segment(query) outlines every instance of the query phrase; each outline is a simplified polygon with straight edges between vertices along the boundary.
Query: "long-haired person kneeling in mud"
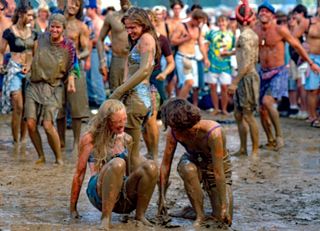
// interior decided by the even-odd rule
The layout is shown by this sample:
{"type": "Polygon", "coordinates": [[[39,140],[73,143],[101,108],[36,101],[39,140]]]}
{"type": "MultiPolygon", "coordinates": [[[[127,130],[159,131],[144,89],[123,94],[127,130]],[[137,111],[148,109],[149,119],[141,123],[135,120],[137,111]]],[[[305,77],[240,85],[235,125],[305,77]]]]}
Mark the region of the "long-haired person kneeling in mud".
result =
{"type": "Polygon", "coordinates": [[[183,99],[169,99],[161,108],[161,115],[165,128],[170,127],[167,133],[166,145],[163,158],[160,169],[160,194],[158,211],[159,215],[167,215],[165,200],[165,191],[168,181],[171,166],[174,154],[178,143],[184,146],[186,153],[182,155],[177,167],[179,174],[183,180],[186,191],[196,215],[196,220],[193,226],[199,226],[203,224],[206,219],[203,204],[204,196],[201,185],[208,194],[210,198],[212,209],[212,215],[217,219],[231,226],[233,209],[231,183],[231,165],[228,153],[226,147],[226,140],[223,128],[217,122],[210,120],[201,120],[200,109],[183,99]]]}
{"type": "Polygon", "coordinates": [[[156,163],[152,160],[147,160],[141,163],[136,169],[132,170],[132,158],[131,153],[132,139],[124,130],[127,120],[127,114],[124,104],[117,100],[107,100],[100,108],[97,115],[91,120],[89,129],[82,137],[80,143],[79,155],[76,167],[76,171],[73,178],[70,205],[70,213],[73,218],[79,218],[79,214],[77,210],[77,204],[81,187],[85,176],[87,165],[89,166],[91,174],[87,190],[87,195],[91,203],[102,212],[102,217],[101,228],[108,230],[111,226],[111,213],[114,212],[122,214],[131,212],[136,208],[135,219],[141,222],[145,225],[152,225],[145,219],[145,213],[149,203],[157,181],[158,173],[156,163]]]}

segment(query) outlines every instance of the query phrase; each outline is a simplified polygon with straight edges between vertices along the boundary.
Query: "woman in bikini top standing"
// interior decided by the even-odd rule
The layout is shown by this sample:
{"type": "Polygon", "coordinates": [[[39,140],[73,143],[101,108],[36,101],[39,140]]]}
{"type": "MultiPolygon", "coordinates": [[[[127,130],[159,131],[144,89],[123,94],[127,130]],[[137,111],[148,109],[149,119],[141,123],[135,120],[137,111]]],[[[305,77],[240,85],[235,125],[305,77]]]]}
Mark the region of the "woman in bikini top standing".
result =
{"type": "Polygon", "coordinates": [[[35,47],[35,42],[37,39],[37,34],[31,29],[30,24],[33,19],[34,13],[30,5],[27,5],[23,0],[21,3],[16,9],[12,21],[13,25],[3,32],[0,48],[0,69],[2,70],[6,69],[6,74],[4,78],[3,93],[2,101],[1,103],[2,113],[9,113],[13,108],[11,125],[14,144],[18,144],[19,141],[24,142],[26,135],[26,125],[23,120],[23,119],[24,83],[25,79],[30,70],[33,54],[35,47]],[[6,68],[3,67],[3,56],[6,50],[9,45],[11,57],[9,62],[6,68]],[[19,130],[21,135],[19,140],[19,130]]]}

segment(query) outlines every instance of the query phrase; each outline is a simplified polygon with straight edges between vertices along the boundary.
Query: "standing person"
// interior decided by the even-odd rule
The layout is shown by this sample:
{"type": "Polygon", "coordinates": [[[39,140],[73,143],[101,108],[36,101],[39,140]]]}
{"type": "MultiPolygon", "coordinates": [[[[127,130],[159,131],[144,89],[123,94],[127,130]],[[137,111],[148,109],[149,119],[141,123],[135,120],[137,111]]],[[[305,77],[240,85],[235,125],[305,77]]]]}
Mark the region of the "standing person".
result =
{"type": "Polygon", "coordinates": [[[99,107],[104,102],[106,98],[106,94],[105,90],[103,77],[99,71],[99,59],[97,47],[97,43],[101,29],[103,25],[103,21],[97,13],[97,4],[96,0],[90,0],[86,6],[86,14],[90,19],[92,24],[92,28],[93,36],[90,40],[90,46],[92,47],[91,51],[90,58],[85,61],[90,62],[86,69],[86,73],[87,89],[89,101],[90,106],[99,107]]]}
{"type": "Polygon", "coordinates": [[[240,28],[241,33],[236,44],[236,55],[238,67],[237,77],[233,79],[231,84],[228,88],[229,93],[234,94],[234,116],[237,122],[238,129],[240,140],[240,150],[235,154],[240,155],[247,155],[247,135],[249,129],[252,142],[252,155],[258,155],[259,145],[259,128],[256,120],[253,114],[258,107],[259,103],[259,87],[260,81],[259,76],[256,70],[256,65],[258,60],[259,48],[259,39],[256,33],[250,28],[250,24],[254,16],[254,13],[248,4],[241,4],[236,10],[236,19],[240,28]]]}
{"type": "Polygon", "coordinates": [[[192,13],[191,18],[188,22],[184,23],[180,23],[173,32],[171,39],[172,46],[173,45],[179,46],[175,56],[176,67],[178,78],[178,85],[179,91],[178,96],[185,99],[187,98],[192,87],[198,87],[198,75],[197,62],[195,58],[195,45],[197,42],[200,47],[200,50],[204,58],[204,62],[207,67],[209,66],[209,61],[203,45],[203,38],[200,32],[200,26],[206,22],[207,17],[206,13],[199,9],[195,9],[192,13]]]}
{"type": "Polygon", "coordinates": [[[48,6],[45,4],[43,4],[39,6],[37,14],[37,19],[36,17],[34,29],[37,33],[44,33],[46,30],[48,26],[48,19],[50,15],[48,6]]]}
{"type": "Polygon", "coordinates": [[[89,165],[91,176],[88,184],[87,195],[91,203],[102,212],[101,220],[101,228],[105,230],[109,230],[111,226],[111,218],[112,212],[121,213],[129,213],[136,209],[135,219],[141,222],[145,225],[152,226],[145,217],[145,213],[149,203],[157,181],[157,167],[154,161],[148,160],[141,163],[136,170],[133,170],[131,159],[132,155],[131,149],[132,139],[124,130],[127,120],[127,116],[125,107],[119,100],[107,100],[100,108],[97,114],[91,121],[88,131],[82,136],[80,144],[80,151],[76,167],[76,171],[73,178],[70,202],[70,213],[73,218],[79,218],[79,214],[77,209],[77,205],[80,192],[85,176],[87,165],[89,165]]]}
{"type": "Polygon", "coordinates": [[[25,79],[30,70],[34,50],[35,42],[37,39],[37,35],[28,25],[33,19],[33,10],[26,2],[22,1],[16,9],[12,21],[12,26],[3,31],[0,52],[0,65],[3,65],[3,57],[8,45],[9,46],[11,57],[7,66],[7,73],[4,78],[3,86],[2,105],[2,113],[9,113],[13,108],[11,126],[14,144],[25,141],[27,129],[26,123],[23,119],[23,112],[25,79]]]}
{"type": "Polygon", "coordinates": [[[75,92],[74,78],[76,74],[75,69],[76,51],[72,41],[68,39],[64,38],[63,34],[66,26],[66,21],[64,16],[60,14],[51,14],[49,21],[49,31],[40,35],[38,40],[38,44],[33,61],[32,61],[30,82],[26,89],[25,111],[24,118],[26,119],[30,138],[38,154],[39,158],[36,162],[36,164],[46,163],[40,134],[37,127],[37,122],[43,126],[48,139],[48,142],[53,151],[56,158],[56,163],[61,165],[63,162],[61,153],[59,136],[54,126],[54,121],[58,111],[64,103],[65,90],[64,89],[64,82],[67,81],[67,88],[68,92],[75,92]]]}
{"type": "MultiPolygon", "coordinates": [[[[318,73],[310,72],[306,79],[305,88],[307,92],[308,111],[309,115],[309,121],[311,121],[311,126],[316,128],[320,128],[320,120],[319,115],[317,112],[317,106],[319,105],[320,85],[320,74],[318,73]]],[[[317,10],[317,14],[311,20],[309,30],[306,41],[309,47],[309,54],[312,61],[318,65],[320,65],[320,44],[319,46],[320,38],[320,5],[318,4],[317,10]]]]}
{"type": "Polygon", "coordinates": [[[309,63],[312,70],[317,73],[320,71],[319,66],[311,60],[299,41],[292,36],[287,27],[285,27],[276,24],[274,15],[275,11],[274,7],[269,2],[264,2],[259,6],[258,11],[259,22],[256,25],[254,29],[259,37],[259,56],[261,67],[259,72],[260,78],[260,110],[261,122],[268,139],[267,148],[278,150],[284,146],[284,140],[280,124],[279,114],[277,110],[277,100],[281,100],[282,95],[288,97],[288,71],[284,64],[285,42],[287,42],[296,50],[303,60],[309,63]],[[272,132],[271,122],[275,130],[275,138],[272,132]]]}
{"type": "MultiPolygon", "coordinates": [[[[156,62],[154,68],[150,77],[151,90],[152,110],[152,114],[147,120],[144,128],[143,135],[144,140],[148,151],[147,156],[149,158],[157,161],[158,157],[159,135],[159,128],[157,122],[157,117],[159,108],[162,102],[164,102],[167,98],[164,86],[164,82],[168,75],[174,70],[175,66],[174,60],[169,41],[165,36],[156,31],[157,36],[161,51],[161,55],[165,58],[167,65],[163,68],[161,62],[156,62]]],[[[146,10],[152,23],[155,29],[158,22],[156,15],[150,10],[146,10]]]]}
{"type": "Polygon", "coordinates": [[[68,0],[67,3],[64,14],[67,22],[65,31],[64,29],[65,36],[74,42],[77,54],[77,62],[78,68],[80,66],[79,72],[80,78],[75,78],[75,84],[76,92],[70,92],[66,94],[66,102],[65,107],[60,110],[57,119],[57,126],[61,144],[61,148],[65,147],[66,119],[66,112],[68,107],[72,118],[72,127],[74,140],[73,143],[73,153],[77,154],[80,137],[82,120],[89,117],[89,110],[85,75],[83,70],[83,66],[81,62],[89,56],[89,30],[87,26],[81,21],[83,14],[83,0],[68,0]]]}
{"type": "Polygon", "coordinates": [[[219,30],[215,31],[211,30],[206,34],[205,38],[209,43],[208,56],[210,63],[209,71],[206,76],[206,81],[210,86],[210,91],[212,102],[214,106],[214,110],[213,115],[216,115],[220,113],[219,104],[219,99],[217,89],[217,84],[219,83],[221,87],[221,107],[223,115],[229,115],[227,110],[228,102],[228,97],[227,88],[231,83],[232,79],[231,75],[232,73],[231,58],[230,56],[235,45],[235,37],[232,32],[228,29],[228,25],[229,21],[228,16],[222,15],[218,17],[217,22],[219,30]]]}
{"type": "Polygon", "coordinates": [[[166,144],[163,158],[160,169],[160,189],[158,215],[166,215],[165,192],[168,181],[173,158],[178,143],[182,144],[186,151],[182,156],[177,167],[180,176],[184,182],[185,189],[192,206],[196,214],[196,220],[193,226],[199,226],[205,221],[204,204],[203,205],[204,195],[201,187],[201,183],[209,196],[212,208],[212,215],[217,219],[230,225],[232,224],[233,204],[233,199],[231,186],[232,182],[231,177],[231,164],[226,147],[226,140],[225,133],[221,126],[216,122],[211,120],[201,120],[200,109],[191,104],[186,99],[176,99],[174,98],[169,100],[162,106],[161,111],[162,118],[165,128],[170,127],[167,133],[166,144]]]}
{"type": "Polygon", "coordinates": [[[160,59],[161,51],[157,39],[156,33],[145,10],[135,7],[128,10],[122,19],[128,34],[131,47],[128,59],[128,77],[126,81],[114,91],[110,98],[115,99],[122,99],[127,108],[128,118],[128,122],[126,126],[126,132],[133,137],[132,158],[134,169],[139,165],[139,148],[142,124],[146,120],[151,108],[150,82],[149,79],[155,64],[155,61],[160,59]]]}
{"type": "Polygon", "coordinates": [[[111,12],[106,15],[102,29],[101,29],[99,38],[97,42],[97,45],[100,63],[100,71],[106,80],[109,72],[109,86],[111,91],[113,91],[123,83],[126,75],[125,70],[125,66],[127,66],[127,59],[129,52],[128,34],[127,33],[124,26],[121,21],[122,18],[129,8],[130,8],[131,4],[129,0],[120,0],[121,10],[116,12],[111,12]],[[110,72],[108,69],[105,56],[104,41],[105,37],[111,32],[112,52],[112,56],[110,68],[110,72]]]}
{"type": "MultiPolygon", "coordinates": [[[[10,27],[12,23],[9,18],[6,17],[5,13],[6,7],[7,9],[8,3],[5,1],[7,0],[0,0],[0,38],[2,38],[3,32],[6,29],[10,27]]],[[[0,97],[2,94],[2,90],[4,74],[6,72],[5,67],[6,63],[7,65],[6,55],[8,58],[9,53],[6,52],[8,51],[4,51],[3,63],[0,63],[0,97]]],[[[1,111],[1,106],[0,109],[1,111]]]]}

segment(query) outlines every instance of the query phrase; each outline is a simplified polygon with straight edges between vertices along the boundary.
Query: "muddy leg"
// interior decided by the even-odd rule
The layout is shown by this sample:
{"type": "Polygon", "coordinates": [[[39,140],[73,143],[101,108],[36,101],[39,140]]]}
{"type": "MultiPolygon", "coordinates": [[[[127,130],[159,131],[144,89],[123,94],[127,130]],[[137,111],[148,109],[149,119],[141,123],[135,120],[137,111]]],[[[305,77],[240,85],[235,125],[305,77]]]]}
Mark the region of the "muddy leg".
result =
{"type": "Polygon", "coordinates": [[[140,153],[139,155],[140,139],[141,132],[140,128],[136,129],[131,129],[126,128],[125,130],[132,138],[133,143],[132,143],[130,159],[130,165],[131,170],[129,171],[133,171],[139,166],[140,162],[140,153]]]}
{"type": "Polygon", "coordinates": [[[258,155],[259,149],[259,128],[256,120],[254,117],[253,112],[248,110],[244,110],[244,119],[247,123],[249,127],[250,131],[250,134],[252,142],[252,155],[258,155]]]}
{"type": "Polygon", "coordinates": [[[126,165],[125,161],[120,158],[115,158],[102,168],[98,180],[97,186],[97,190],[100,195],[102,199],[102,210],[101,223],[100,228],[108,231],[111,227],[111,215],[122,187],[123,181],[123,176],[125,175],[126,165]]]}
{"type": "Polygon", "coordinates": [[[260,118],[262,126],[266,134],[268,142],[267,145],[268,147],[273,148],[274,146],[275,139],[272,133],[271,126],[271,124],[269,116],[267,111],[265,107],[262,105],[260,108],[260,118]]]}
{"type": "Polygon", "coordinates": [[[76,155],[78,154],[78,149],[80,137],[81,131],[82,119],[78,119],[77,117],[77,119],[73,118],[72,121],[72,127],[74,138],[73,147],[73,151],[72,153],[76,155]]]}
{"type": "Polygon", "coordinates": [[[154,110],[153,111],[152,115],[147,121],[144,128],[143,136],[148,152],[147,157],[148,155],[148,159],[152,159],[156,161],[157,163],[158,159],[158,155],[159,135],[159,128],[158,128],[156,120],[157,116],[157,111],[155,99],[154,94],[152,94],[152,105],[154,110]]]}
{"type": "Polygon", "coordinates": [[[235,119],[237,123],[239,136],[240,140],[240,150],[237,152],[232,155],[247,155],[247,141],[248,125],[244,119],[242,113],[236,109],[235,108],[234,115],[235,119]]]}
{"type": "Polygon", "coordinates": [[[22,92],[20,91],[16,91],[12,93],[11,97],[12,109],[13,107],[12,115],[11,126],[13,138],[14,142],[17,143],[19,142],[19,136],[21,123],[22,117],[23,107],[23,103],[22,92]]]}
{"type": "Polygon", "coordinates": [[[66,125],[66,118],[64,117],[56,120],[57,125],[57,129],[60,141],[60,145],[62,149],[63,148],[65,147],[65,141],[66,125]]]}
{"type": "Polygon", "coordinates": [[[150,222],[145,218],[145,213],[148,207],[150,201],[157,182],[158,176],[158,170],[156,162],[152,160],[146,160],[136,171],[131,174],[127,182],[126,187],[127,192],[130,199],[134,200],[135,197],[137,202],[136,213],[136,217],[135,215],[136,220],[141,222],[145,225],[152,226],[150,222]]]}
{"type": "Polygon", "coordinates": [[[272,123],[274,128],[275,128],[276,142],[276,147],[275,147],[277,150],[283,147],[284,145],[283,137],[281,128],[280,123],[280,119],[279,114],[277,110],[278,109],[273,106],[277,103],[276,102],[273,97],[269,96],[265,96],[263,99],[263,104],[267,111],[272,123]]]}
{"type": "Polygon", "coordinates": [[[44,120],[43,122],[43,126],[45,130],[48,140],[48,142],[53,151],[56,158],[56,164],[61,165],[63,164],[62,156],[61,152],[59,136],[57,131],[53,125],[53,123],[52,121],[44,120]]]}
{"type": "Polygon", "coordinates": [[[194,226],[200,226],[203,221],[205,218],[205,216],[203,204],[204,197],[201,186],[196,165],[190,162],[186,163],[180,163],[178,167],[178,170],[179,174],[183,180],[185,189],[192,206],[194,209],[196,213],[196,219],[194,223],[194,226]]]}
{"type": "Polygon", "coordinates": [[[36,162],[36,164],[45,163],[45,157],[42,144],[41,137],[38,130],[36,120],[29,118],[27,120],[27,125],[30,138],[36,150],[39,157],[39,158],[36,162]]]}

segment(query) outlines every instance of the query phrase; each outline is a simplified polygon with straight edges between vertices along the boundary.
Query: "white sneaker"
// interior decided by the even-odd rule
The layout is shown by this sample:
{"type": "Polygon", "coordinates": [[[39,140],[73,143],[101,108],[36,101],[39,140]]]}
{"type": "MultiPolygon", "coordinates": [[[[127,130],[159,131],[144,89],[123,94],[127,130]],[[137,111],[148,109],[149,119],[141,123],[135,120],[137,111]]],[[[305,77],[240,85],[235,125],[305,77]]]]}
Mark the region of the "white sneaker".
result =
{"type": "Polygon", "coordinates": [[[296,118],[300,120],[304,120],[308,118],[308,113],[305,111],[299,111],[299,112],[296,118]]]}

